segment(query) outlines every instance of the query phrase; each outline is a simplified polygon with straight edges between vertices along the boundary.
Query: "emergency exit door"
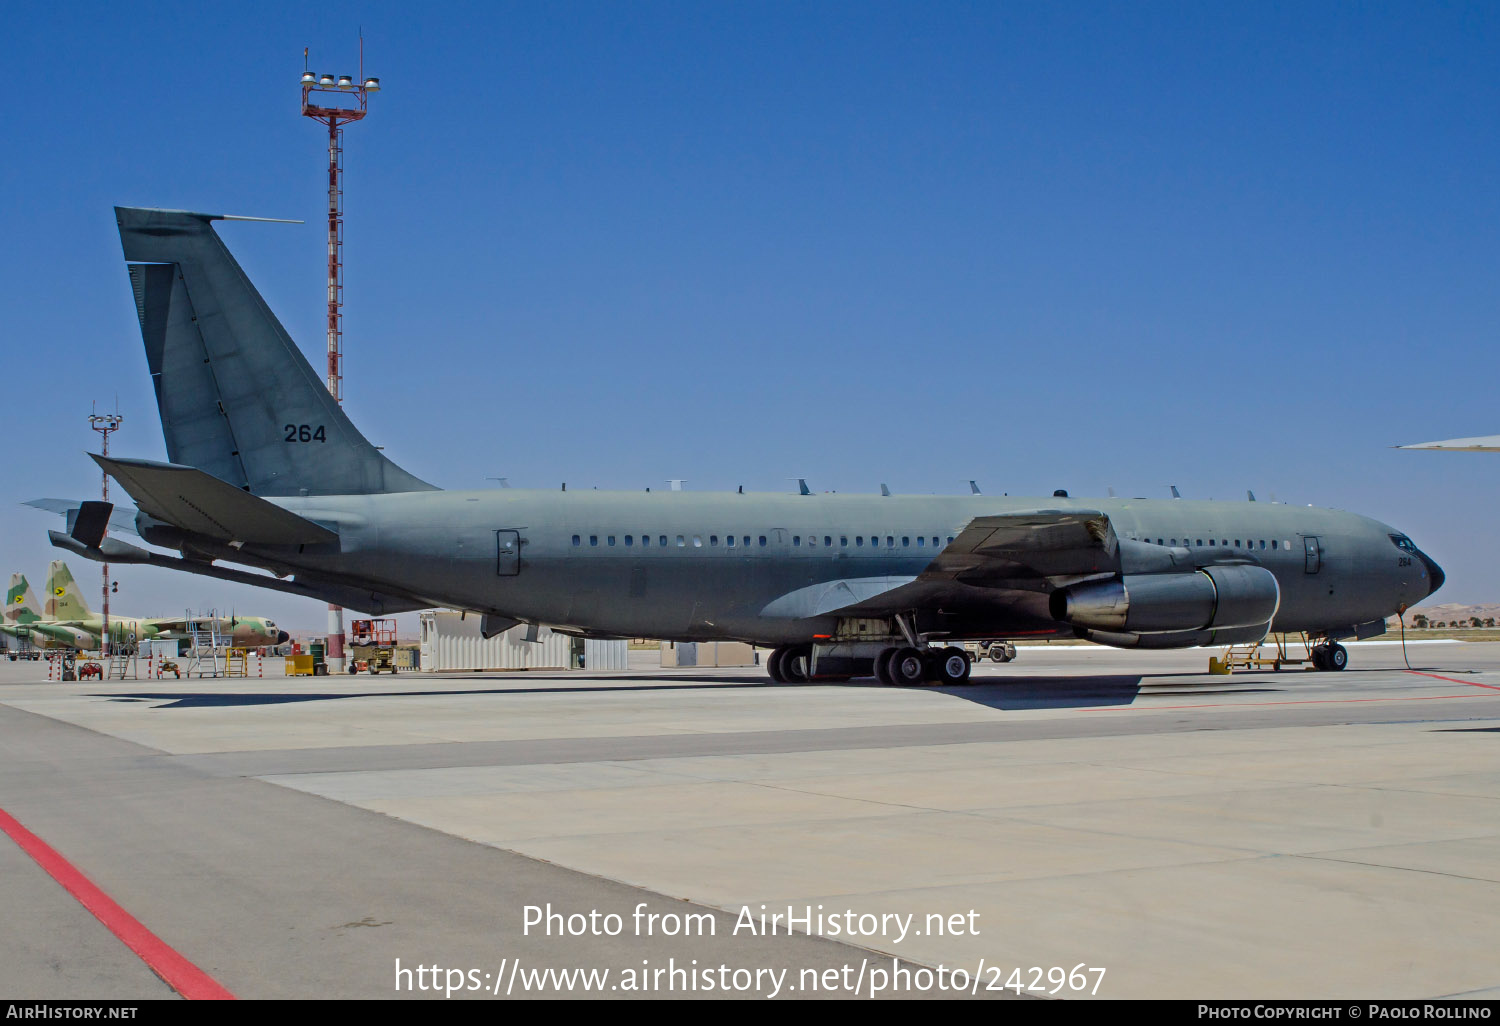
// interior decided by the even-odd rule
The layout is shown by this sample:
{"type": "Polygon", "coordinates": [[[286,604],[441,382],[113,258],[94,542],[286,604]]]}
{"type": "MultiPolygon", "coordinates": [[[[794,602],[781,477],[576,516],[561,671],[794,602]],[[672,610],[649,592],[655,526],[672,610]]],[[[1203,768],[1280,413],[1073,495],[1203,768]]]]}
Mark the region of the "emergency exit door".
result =
{"type": "Polygon", "coordinates": [[[1314,574],[1318,573],[1321,567],[1321,553],[1318,537],[1309,536],[1304,538],[1305,558],[1305,573],[1314,574]]]}
{"type": "Polygon", "coordinates": [[[519,571],[519,553],[520,543],[519,532],[515,530],[497,530],[497,576],[516,576],[519,571]]]}

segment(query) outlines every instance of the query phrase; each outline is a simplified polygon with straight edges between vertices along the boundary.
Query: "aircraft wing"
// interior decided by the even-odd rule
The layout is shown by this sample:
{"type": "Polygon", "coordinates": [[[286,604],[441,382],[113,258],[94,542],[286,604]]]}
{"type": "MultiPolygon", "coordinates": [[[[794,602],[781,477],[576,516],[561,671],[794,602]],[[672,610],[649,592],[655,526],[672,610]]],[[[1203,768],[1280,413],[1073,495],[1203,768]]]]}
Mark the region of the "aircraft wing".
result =
{"type": "Polygon", "coordinates": [[[1119,572],[1121,547],[1107,514],[1089,510],[1039,510],[976,518],[916,577],[874,577],[823,582],[779,597],[760,612],[762,616],[799,618],[823,615],[878,616],[939,604],[949,609],[975,600],[990,605],[1002,590],[1038,592],[1078,579],[1119,572]]]}
{"type": "Polygon", "coordinates": [[[291,545],[335,542],[338,534],[196,468],[136,459],[113,459],[93,454],[92,458],[132,496],[147,515],[191,532],[222,541],[274,545],[291,545]]]}
{"type": "Polygon", "coordinates": [[[1469,452],[1500,452],[1500,436],[1483,436],[1480,437],[1461,438],[1400,446],[1394,448],[1413,450],[1458,451],[1469,452]]]}
{"type": "Polygon", "coordinates": [[[1118,571],[1120,566],[1119,543],[1107,514],[1094,510],[1042,510],[974,518],[935,559],[917,580],[938,581],[950,580],[979,586],[1004,587],[1010,582],[1048,578],[1085,576],[1118,571]]]}
{"type": "MultiPolygon", "coordinates": [[[[23,502],[28,506],[67,517],[79,508],[84,500],[73,500],[57,498],[41,498],[23,502]]],[[[115,507],[108,520],[108,530],[112,533],[138,534],[135,522],[136,509],[129,507],[115,507]]]]}

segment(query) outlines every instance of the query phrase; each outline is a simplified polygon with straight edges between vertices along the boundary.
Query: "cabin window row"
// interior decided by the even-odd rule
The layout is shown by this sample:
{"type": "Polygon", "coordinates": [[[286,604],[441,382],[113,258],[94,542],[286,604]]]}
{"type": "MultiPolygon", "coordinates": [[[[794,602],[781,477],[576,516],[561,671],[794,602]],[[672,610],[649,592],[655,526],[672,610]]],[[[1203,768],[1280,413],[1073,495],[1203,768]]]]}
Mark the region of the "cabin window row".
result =
{"type": "MultiPolygon", "coordinates": [[[[1241,539],[1219,539],[1209,538],[1206,542],[1202,539],[1174,538],[1167,539],[1157,538],[1154,544],[1163,545],[1193,547],[1242,547],[1241,539]]],[[[1279,541],[1275,539],[1269,541],[1262,539],[1249,539],[1244,541],[1243,548],[1256,549],[1265,550],[1292,549],[1292,543],[1288,540],[1279,541]]],[[[1153,541],[1148,537],[1141,540],[1149,544],[1153,541]]]]}
{"type": "MultiPolygon", "coordinates": [[[[703,535],[629,535],[589,535],[586,539],[587,547],[633,547],[682,548],[690,547],[701,548],[705,543],[703,535]]],[[[939,549],[943,546],[942,536],[871,536],[855,535],[852,547],[878,549],[916,548],[927,549],[939,549]]],[[[805,547],[850,548],[850,536],[814,535],[793,535],[790,540],[793,547],[805,547]]],[[[767,547],[771,542],[767,535],[727,535],[722,538],[724,548],[752,548],[767,547]]],[[[707,545],[714,548],[721,545],[721,537],[716,535],[707,535],[707,545]]],[[[573,547],[584,547],[586,537],[576,534],[571,538],[573,547]]],[[[954,536],[947,536],[947,543],[954,542],[954,536]]]]}

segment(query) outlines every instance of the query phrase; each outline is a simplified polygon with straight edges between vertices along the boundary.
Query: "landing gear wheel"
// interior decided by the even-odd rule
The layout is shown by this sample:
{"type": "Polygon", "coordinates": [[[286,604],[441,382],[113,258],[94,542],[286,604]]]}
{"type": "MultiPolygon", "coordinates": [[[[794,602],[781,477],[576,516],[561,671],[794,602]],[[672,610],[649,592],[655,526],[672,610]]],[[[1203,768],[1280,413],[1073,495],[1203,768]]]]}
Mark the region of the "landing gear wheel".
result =
{"type": "Polygon", "coordinates": [[[804,646],[787,648],[782,656],[780,669],[785,683],[806,683],[810,680],[811,648],[804,646]]]}
{"type": "Polygon", "coordinates": [[[890,662],[890,674],[893,683],[899,686],[912,686],[924,684],[928,675],[928,665],[922,652],[914,648],[903,648],[896,651],[890,662]]]}
{"type": "Polygon", "coordinates": [[[894,648],[888,648],[880,651],[873,660],[872,671],[878,682],[884,685],[890,685],[894,684],[890,669],[890,661],[898,650],[894,648]]]}
{"type": "Polygon", "coordinates": [[[1346,649],[1341,645],[1334,643],[1329,646],[1324,661],[1326,670],[1341,671],[1347,666],[1348,657],[1346,649]]]}
{"type": "Polygon", "coordinates": [[[939,651],[937,661],[938,678],[943,685],[960,685],[968,681],[972,668],[969,654],[963,649],[955,646],[951,646],[939,651]]]}
{"type": "Polygon", "coordinates": [[[767,658],[766,666],[769,676],[777,683],[787,683],[783,673],[781,663],[782,658],[786,652],[786,647],[776,647],[767,658]]]}

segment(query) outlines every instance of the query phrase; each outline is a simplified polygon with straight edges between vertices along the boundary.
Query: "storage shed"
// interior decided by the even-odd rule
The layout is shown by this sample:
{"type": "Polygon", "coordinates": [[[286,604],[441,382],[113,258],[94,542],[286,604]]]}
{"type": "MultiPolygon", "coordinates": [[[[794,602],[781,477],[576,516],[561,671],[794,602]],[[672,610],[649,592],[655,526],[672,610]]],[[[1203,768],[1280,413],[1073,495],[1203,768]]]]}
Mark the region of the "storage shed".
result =
{"type": "Polygon", "coordinates": [[[528,627],[522,624],[486,640],[480,633],[481,617],[477,614],[446,610],[421,611],[420,669],[425,672],[438,672],[528,669],[614,671],[628,669],[628,642],[621,640],[601,640],[583,639],[559,633],[544,626],[535,628],[535,641],[527,641],[528,627]]]}

